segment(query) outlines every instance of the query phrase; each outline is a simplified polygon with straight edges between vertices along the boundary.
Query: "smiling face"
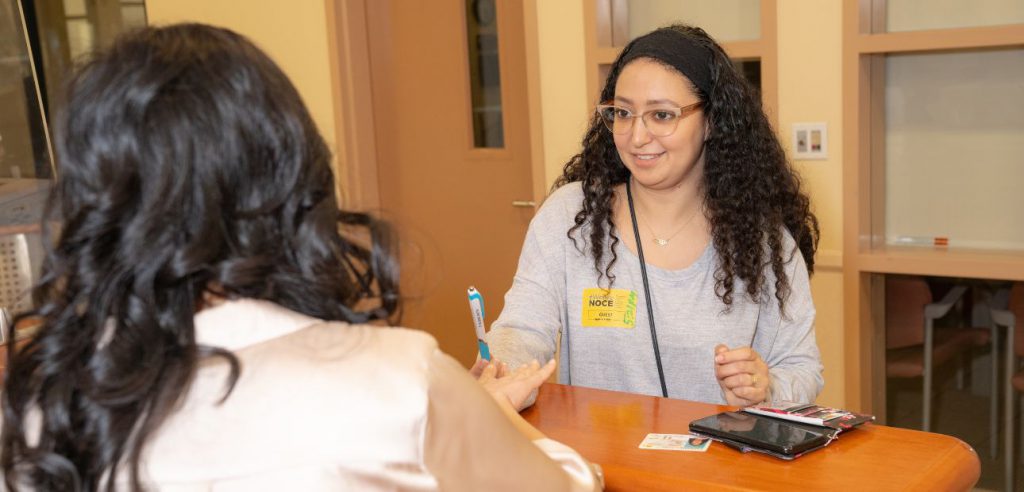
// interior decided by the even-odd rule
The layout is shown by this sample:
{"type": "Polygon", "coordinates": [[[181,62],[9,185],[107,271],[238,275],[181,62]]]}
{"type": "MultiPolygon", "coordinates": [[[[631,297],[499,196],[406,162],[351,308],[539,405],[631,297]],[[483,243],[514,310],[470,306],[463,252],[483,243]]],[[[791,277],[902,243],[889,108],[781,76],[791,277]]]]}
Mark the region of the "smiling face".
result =
{"type": "MultiPolygon", "coordinates": [[[[629,170],[638,184],[650,189],[665,190],[688,185],[698,186],[703,174],[703,144],[706,137],[706,124],[703,111],[699,110],[680,119],[674,132],[666,136],[654,136],[637,117],[631,131],[620,135],[614,135],[614,141],[621,160],[629,170]]],[[[678,72],[650,59],[640,58],[625,65],[616,82],[614,104],[638,115],[661,109],[674,110],[699,102],[699,98],[690,81],[678,72]]]]}

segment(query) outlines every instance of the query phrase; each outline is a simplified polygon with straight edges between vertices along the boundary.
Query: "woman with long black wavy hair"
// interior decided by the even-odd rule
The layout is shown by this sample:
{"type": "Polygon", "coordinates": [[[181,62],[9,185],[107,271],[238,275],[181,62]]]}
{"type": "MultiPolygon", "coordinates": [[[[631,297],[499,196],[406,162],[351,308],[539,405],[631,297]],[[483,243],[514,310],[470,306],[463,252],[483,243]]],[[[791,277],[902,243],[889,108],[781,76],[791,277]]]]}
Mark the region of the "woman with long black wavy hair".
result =
{"type": "Polygon", "coordinates": [[[547,360],[560,353],[559,382],[608,389],[743,406],[776,401],[813,402],[824,383],[813,327],[815,313],[809,286],[819,234],[817,221],[757,97],[719,45],[700,28],[678,24],[653,31],[630,42],[613,62],[580,152],[568,162],[552,193],[531,223],[505,307],[488,336],[492,353],[514,366],[531,359],[547,360]]]}
{"type": "Polygon", "coordinates": [[[232,31],[193,24],[145,29],[120,40],[76,73],[57,134],[59,172],[44,223],[59,222],[34,296],[38,310],[27,315],[40,323],[37,335],[21,350],[10,349],[3,395],[2,466],[7,490],[436,490],[589,490],[598,486],[586,462],[571,450],[540,435],[511,409],[555,369],[537,364],[495,381],[495,365],[484,370],[492,398],[425,333],[367,325],[393,317],[399,302],[387,228],[365,215],[338,211],[328,150],[292,84],[264,53],[232,31]]]}

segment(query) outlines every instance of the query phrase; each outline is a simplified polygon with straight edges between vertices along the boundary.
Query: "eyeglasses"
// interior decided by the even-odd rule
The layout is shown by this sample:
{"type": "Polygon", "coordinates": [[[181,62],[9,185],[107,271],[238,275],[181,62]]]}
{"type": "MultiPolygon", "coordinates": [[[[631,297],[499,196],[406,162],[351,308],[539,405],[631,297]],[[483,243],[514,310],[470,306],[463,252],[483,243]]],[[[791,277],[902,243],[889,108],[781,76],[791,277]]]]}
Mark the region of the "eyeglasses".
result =
{"type": "Polygon", "coordinates": [[[612,134],[620,135],[626,134],[632,131],[635,119],[639,117],[643,122],[647,130],[653,135],[659,137],[664,137],[672,134],[677,128],[679,121],[702,108],[702,101],[693,104],[673,109],[657,109],[648,111],[640,115],[636,115],[628,109],[610,104],[601,104],[596,107],[596,112],[612,134]]]}

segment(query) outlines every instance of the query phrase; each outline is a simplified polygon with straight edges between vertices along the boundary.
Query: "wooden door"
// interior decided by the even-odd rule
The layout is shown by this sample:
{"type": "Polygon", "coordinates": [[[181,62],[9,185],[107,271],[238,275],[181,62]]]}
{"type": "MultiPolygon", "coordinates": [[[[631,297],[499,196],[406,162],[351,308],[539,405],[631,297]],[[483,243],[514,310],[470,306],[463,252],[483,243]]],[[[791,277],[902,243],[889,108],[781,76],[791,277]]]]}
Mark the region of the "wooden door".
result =
{"type": "MultiPolygon", "coordinates": [[[[447,352],[468,366],[476,357],[476,343],[465,290],[472,284],[484,294],[487,323],[492,322],[503,307],[503,297],[511,284],[525,232],[534,211],[528,118],[522,0],[373,0],[365,3],[380,209],[397,225],[402,239],[403,292],[406,302],[401,325],[423,329],[433,334],[447,352]],[[478,77],[488,68],[491,87],[499,75],[502,131],[499,147],[478,148],[474,139],[471,69],[478,77]],[[498,71],[470,62],[470,52],[497,48],[498,71]],[[492,22],[488,32],[497,36],[471,42],[466,22],[492,22]]],[[[474,38],[482,31],[474,26],[474,38]]]]}

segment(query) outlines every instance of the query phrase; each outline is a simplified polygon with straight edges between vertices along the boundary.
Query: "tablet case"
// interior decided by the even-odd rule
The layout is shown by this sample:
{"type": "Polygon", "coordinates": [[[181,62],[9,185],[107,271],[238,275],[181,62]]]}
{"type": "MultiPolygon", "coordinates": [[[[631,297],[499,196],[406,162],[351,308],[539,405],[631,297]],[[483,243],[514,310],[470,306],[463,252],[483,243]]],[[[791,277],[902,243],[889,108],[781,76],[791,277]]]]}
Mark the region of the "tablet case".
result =
{"type": "Polygon", "coordinates": [[[785,460],[791,460],[810,452],[824,447],[837,437],[838,432],[834,430],[815,426],[765,417],[753,414],[736,412],[725,412],[693,421],[688,425],[691,433],[713,439],[743,452],[753,451],[762,453],[785,460]]]}

